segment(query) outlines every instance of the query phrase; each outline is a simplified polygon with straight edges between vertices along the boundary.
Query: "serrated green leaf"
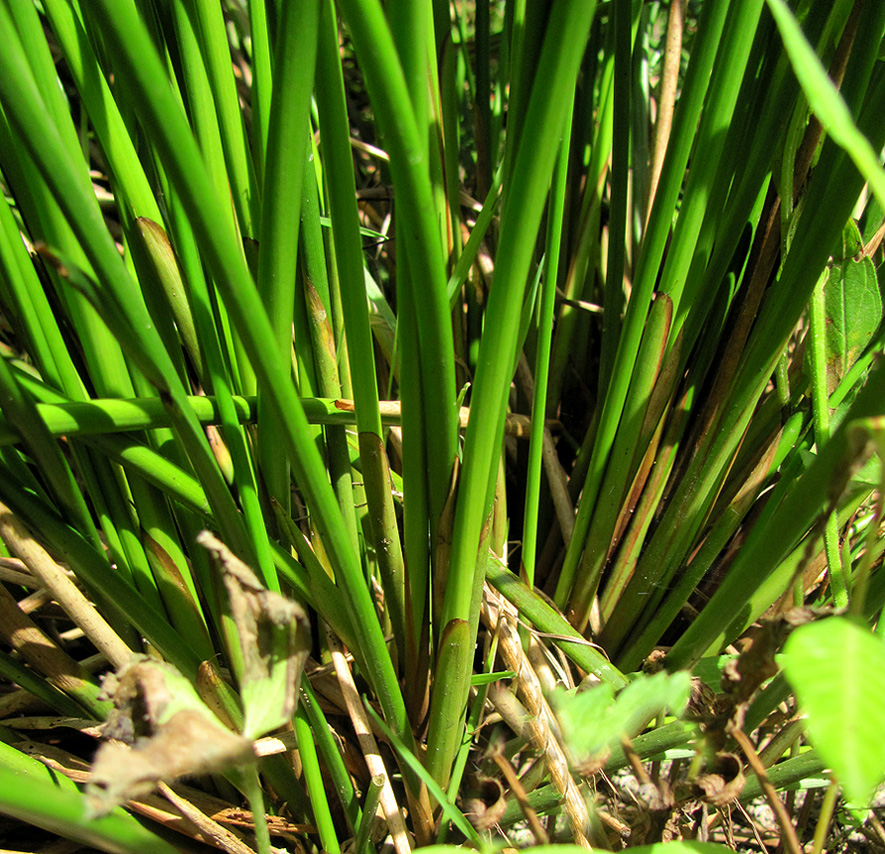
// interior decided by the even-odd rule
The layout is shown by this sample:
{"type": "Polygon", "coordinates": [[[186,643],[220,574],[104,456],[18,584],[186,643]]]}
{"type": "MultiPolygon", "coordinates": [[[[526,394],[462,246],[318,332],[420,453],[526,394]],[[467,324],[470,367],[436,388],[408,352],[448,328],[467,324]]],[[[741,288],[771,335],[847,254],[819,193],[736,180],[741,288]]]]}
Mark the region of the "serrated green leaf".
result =
{"type": "Polygon", "coordinates": [[[574,758],[591,756],[605,750],[610,742],[618,733],[612,715],[614,696],[611,685],[601,684],[580,693],[568,694],[564,691],[555,693],[551,696],[565,744],[574,758]]]}
{"type": "Polygon", "coordinates": [[[868,803],[875,789],[885,778],[885,740],[881,737],[885,727],[885,641],[847,619],[833,617],[800,627],[794,632],[785,646],[783,657],[784,671],[795,692],[801,708],[807,714],[810,739],[850,800],[857,803],[868,803]]]}

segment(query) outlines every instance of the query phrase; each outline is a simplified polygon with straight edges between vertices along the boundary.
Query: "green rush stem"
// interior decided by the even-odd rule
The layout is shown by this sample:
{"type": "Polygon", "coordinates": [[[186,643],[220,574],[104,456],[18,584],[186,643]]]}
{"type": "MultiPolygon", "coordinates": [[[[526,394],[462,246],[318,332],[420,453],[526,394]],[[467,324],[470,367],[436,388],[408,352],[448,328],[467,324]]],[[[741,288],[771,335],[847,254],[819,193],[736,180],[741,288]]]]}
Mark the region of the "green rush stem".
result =
{"type": "MultiPolygon", "coordinates": [[[[127,399],[105,398],[67,402],[63,396],[56,394],[57,401],[36,403],[36,413],[53,436],[84,437],[135,432],[169,426],[172,420],[159,398],[131,398],[127,399]]],[[[357,424],[355,412],[350,403],[340,409],[340,399],[302,398],[301,402],[309,422],[314,425],[336,425],[347,426],[357,424]]],[[[226,419],[218,396],[200,395],[185,398],[200,424],[223,424],[226,419]]],[[[257,398],[230,395],[232,423],[255,423],[257,418],[257,398]]],[[[0,446],[16,444],[20,441],[19,434],[7,419],[0,417],[0,446]]],[[[52,394],[51,389],[13,366],[17,380],[27,389],[39,389],[39,395],[52,394]]],[[[396,411],[381,416],[382,426],[400,425],[402,416],[396,411]]]]}
{"type": "Polygon", "coordinates": [[[401,662],[408,660],[403,655],[408,648],[410,658],[414,656],[414,627],[406,620],[405,587],[405,570],[382,432],[373,344],[366,297],[363,255],[342,70],[339,58],[338,29],[331,0],[323,0],[321,13],[316,96],[323,128],[322,147],[337,269],[360,448],[360,455],[372,539],[380,571],[393,632],[400,646],[401,662]]]}
{"type": "MultiPolygon", "coordinates": [[[[313,168],[306,172],[301,212],[299,281],[302,290],[296,299],[307,320],[318,389],[325,397],[335,397],[341,394],[336,348],[330,317],[329,284],[317,197],[318,188],[313,168]]],[[[349,533],[354,550],[358,552],[360,548],[351,463],[345,427],[329,426],[324,431],[325,444],[331,482],[338,498],[339,509],[349,533]]]]}
{"type": "Polygon", "coordinates": [[[421,145],[421,157],[428,158],[430,111],[430,94],[429,83],[431,73],[436,74],[436,69],[430,67],[431,56],[434,62],[432,4],[426,0],[387,0],[384,7],[397,55],[409,90],[410,100],[421,145]]]}
{"type": "MultiPolygon", "coordinates": [[[[475,5],[474,37],[475,55],[475,73],[470,75],[469,55],[466,59],[468,67],[468,77],[474,81],[473,92],[474,100],[472,109],[477,152],[476,173],[477,184],[480,194],[490,187],[496,150],[492,144],[491,90],[490,67],[490,0],[478,0],[475,5]]],[[[466,6],[461,12],[466,15],[466,6]]]]}
{"type": "Polygon", "coordinates": [[[253,764],[245,769],[239,777],[240,782],[244,784],[245,792],[252,814],[258,854],[272,854],[269,829],[267,821],[265,803],[257,766],[253,764]]]}
{"type": "MultiPolygon", "coordinates": [[[[856,202],[864,181],[847,155],[830,141],[823,147],[817,167],[805,191],[805,209],[776,285],[769,288],[747,343],[726,400],[720,405],[721,418],[697,446],[656,530],[648,544],[627,593],[618,603],[617,624],[631,626],[643,608],[646,591],[669,582],[687,558],[686,554],[712,506],[716,494],[727,473],[759,399],[791,333],[811,297],[819,275],[856,202]],[[827,217],[812,214],[818,210],[827,210],[827,217]]],[[[750,570],[743,560],[748,550],[744,547],[720,591],[728,589],[731,599],[717,599],[716,608],[705,607],[677,643],[680,656],[687,649],[683,644],[702,645],[701,632],[709,632],[703,650],[723,637],[722,608],[733,614],[738,598],[744,603],[756,586],[746,581],[729,583],[740,566],[749,578],[772,572],[772,561],[794,542],[784,537],[757,556],[758,566],[750,570]]],[[[859,112],[858,124],[877,145],[885,135],[885,130],[874,117],[885,99],[885,76],[880,71],[870,80],[872,65],[863,49],[858,56],[864,58],[856,68],[848,67],[842,90],[851,102],[867,97],[859,112]]],[[[783,521],[798,539],[797,524],[812,524],[820,502],[824,502],[827,491],[821,483],[806,480],[814,470],[816,477],[823,470],[813,465],[803,479],[819,492],[807,495],[801,516],[783,521]]],[[[858,27],[858,35],[875,42],[885,16],[885,6],[864,6],[864,13],[879,17],[879,27],[858,27]]],[[[825,458],[832,439],[815,462],[825,458]]],[[[844,435],[839,443],[846,454],[844,435]]]]}
{"type": "MultiPolygon", "coordinates": [[[[552,10],[526,113],[526,125],[511,173],[521,192],[505,197],[495,283],[489,297],[471,405],[472,415],[466,432],[463,464],[456,506],[450,564],[442,612],[441,629],[444,634],[466,622],[470,643],[456,653],[460,661],[451,664],[453,671],[471,672],[473,642],[478,624],[481,578],[478,573],[487,561],[479,548],[492,506],[502,440],[508,390],[512,376],[525,288],[532,261],[536,235],[567,115],[571,108],[578,71],[596,3],[576,2],[558,3],[552,10]]],[[[465,685],[461,696],[452,695],[447,703],[431,701],[428,762],[438,782],[447,780],[459,738],[451,738],[451,729],[462,729],[469,682],[458,673],[455,684],[465,685]]]]}
{"type": "Polygon", "coordinates": [[[473,393],[472,413],[465,439],[464,461],[457,505],[451,566],[454,574],[450,579],[442,621],[468,617],[480,532],[490,511],[503,430],[504,411],[522,307],[522,297],[535,247],[526,236],[536,232],[558,149],[554,142],[559,141],[571,103],[571,96],[581,48],[575,40],[590,23],[594,9],[573,1],[557,6],[550,21],[543,54],[526,119],[527,129],[544,137],[527,136],[516,157],[513,173],[521,178],[518,201],[505,201],[495,287],[491,291],[473,393]],[[552,98],[545,85],[559,82],[559,98],[552,98]]]}
{"type": "MultiPolygon", "coordinates": [[[[223,198],[230,194],[230,184],[225,165],[225,155],[218,113],[219,108],[209,78],[209,74],[199,42],[199,24],[193,3],[177,3],[172,8],[178,41],[178,50],[180,57],[182,82],[184,90],[179,97],[186,97],[191,124],[217,193],[223,198]]],[[[236,222],[236,209],[230,204],[225,211],[237,232],[242,226],[236,222]]],[[[158,164],[157,172],[163,174],[163,165],[158,164]]],[[[170,69],[170,81],[174,79],[170,69]]]]}
{"type": "Polygon", "coordinates": [[[399,250],[407,261],[406,269],[398,264],[398,288],[410,292],[412,301],[422,309],[416,312],[418,350],[404,350],[404,359],[417,359],[420,368],[421,395],[407,401],[404,394],[404,403],[424,408],[425,433],[421,439],[426,466],[430,528],[434,531],[448,494],[457,442],[453,337],[445,287],[445,262],[430,167],[426,155],[426,138],[415,115],[403,69],[379,0],[341,0],[338,5],[350,30],[376,116],[390,159],[389,166],[397,191],[399,250]]]}
{"type": "Polygon", "coordinates": [[[812,527],[819,514],[828,504],[830,491],[852,456],[852,443],[857,438],[849,428],[852,421],[880,414],[885,386],[885,371],[881,365],[872,371],[865,386],[858,395],[845,419],[802,476],[793,482],[787,494],[765,526],[755,526],[718,590],[666,656],[668,667],[678,669],[691,666],[709,649],[716,651],[733,636],[733,615],[742,613],[747,603],[762,587],[765,581],[783,561],[805,531],[812,527]]]}
{"type": "MultiPolygon", "coordinates": [[[[274,342],[280,361],[290,360],[294,317],[299,385],[303,394],[311,395],[317,387],[316,360],[311,343],[310,325],[304,299],[296,299],[297,254],[308,151],[309,108],[316,63],[316,35],[319,19],[319,0],[297,5],[285,3],[282,11],[275,55],[275,82],[271,101],[262,200],[257,286],[274,332],[274,342]]],[[[273,415],[273,407],[264,400],[264,394],[259,391],[258,461],[266,491],[288,512],[291,494],[289,464],[278,455],[285,428],[273,415]]]]}
{"type": "MultiPolygon", "coordinates": [[[[221,6],[212,0],[192,0],[184,5],[196,20],[195,31],[198,35],[215,106],[223,144],[224,160],[230,186],[230,196],[237,214],[240,230],[244,236],[255,236],[259,231],[259,195],[245,131],[230,55],[230,48],[221,6]]],[[[299,48],[309,47],[309,36],[299,48]]]]}
{"type": "Polygon", "coordinates": [[[341,850],[325,791],[315,740],[307,715],[300,703],[296,710],[293,723],[307,790],[323,850],[333,854],[340,854],[341,850]]]}
{"type": "Polygon", "coordinates": [[[814,832],[812,854],[820,854],[824,849],[839,793],[839,787],[837,781],[833,779],[827,789],[821,806],[819,815],[814,832]]]}
{"type": "Polygon", "coordinates": [[[128,131],[105,78],[101,73],[94,52],[85,48],[88,40],[81,21],[70,4],[60,0],[46,0],[43,5],[81,98],[88,114],[91,127],[99,141],[115,185],[115,195],[124,197],[137,215],[147,217],[157,222],[161,221],[160,211],[128,131]]]}
{"type": "Polygon", "coordinates": [[[568,601],[605,470],[625,404],[644,325],[667,242],[692,145],[729,4],[726,0],[703,5],[695,43],[674,124],[675,129],[668,148],[671,155],[667,158],[633,282],[633,289],[621,331],[611,382],[607,390],[572,535],[556,589],[555,601],[561,609],[568,601]]]}
{"type": "Polygon", "coordinates": [[[457,261],[447,284],[447,291],[450,308],[454,310],[457,304],[464,284],[475,261],[500,200],[500,190],[504,173],[502,164],[496,171],[489,190],[485,198],[483,205],[468,239],[457,261]]]}
{"type": "Polygon", "coordinates": [[[322,710],[317,697],[307,678],[303,677],[300,685],[302,706],[306,713],[312,732],[312,736],[329,771],[329,775],[345,814],[350,829],[355,833],[362,827],[362,818],[366,814],[370,820],[374,817],[374,811],[367,813],[361,810],[354,788],[353,781],[347,768],[335,735],[322,710]]]}
{"type": "Polygon", "coordinates": [[[32,455],[42,474],[48,481],[71,523],[92,539],[94,546],[99,544],[98,536],[84,498],[60,447],[36,412],[35,404],[25,390],[17,383],[6,358],[0,357],[0,408],[32,455]]]}
{"type": "MultiPolygon", "coordinates": [[[[488,695],[488,686],[478,686],[474,697],[470,705],[465,732],[455,758],[451,776],[446,792],[451,801],[456,801],[461,788],[462,782],[469,758],[474,737],[480,724],[488,695]]],[[[495,635],[491,641],[485,661],[485,673],[491,673],[493,669],[498,647],[498,639],[495,635]]],[[[440,822],[436,843],[441,844],[445,843],[450,827],[449,822],[440,822]]]]}
{"type": "Polygon", "coordinates": [[[13,313],[27,340],[27,349],[42,377],[50,384],[65,391],[71,397],[83,399],[86,395],[85,387],[69,355],[65,341],[33,264],[30,259],[9,206],[5,200],[0,204],[0,263],[4,279],[3,298],[13,313]]]}
{"type": "Polygon", "coordinates": [[[273,82],[274,77],[268,32],[268,9],[265,0],[250,0],[248,6],[251,47],[251,69],[253,77],[251,92],[252,122],[252,146],[255,172],[258,186],[263,186],[265,160],[267,151],[273,82]]]}
{"type": "MultiPolygon", "coordinates": [[[[452,25],[445,8],[446,26],[440,48],[441,55],[439,63],[440,71],[439,89],[443,151],[442,166],[444,173],[446,206],[450,225],[449,271],[453,269],[463,249],[462,221],[460,199],[460,172],[459,159],[461,150],[460,113],[459,62],[461,55],[452,38],[452,25]]],[[[437,40],[439,44],[441,34],[437,30],[437,40]]]]}
{"type": "MultiPolygon", "coordinates": [[[[614,442],[612,456],[618,463],[609,466],[603,478],[602,493],[611,498],[598,507],[591,522],[569,605],[569,618],[578,629],[584,630],[597,589],[601,572],[616,534],[616,528],[623,505],[661,416],[659,411],[648,418],[660,372],[667,338],[671,326],[673,307],[669,298],[662,294],[656,297],[648,314],[620,427],[614,442]]],[[[622,571],[616,571],[610,576],[600,603],[604,619],[608,617],[606,599],[621,592],[626,580],[622,571]]],[[[667,380],[662,380],[658,388],[667,388],[667,380]]]]}
{"type": "MultiPolygon", "coordinates": [[[[236,236],[232,234],[181,109],[165,79],[165,73],[137,11],[131,0],[100,0],[89,8],[102,24],[104,37],[118,62],[118,74],[124,76],[144,107],[141,117],[146,131],[162,156],[168,173],[174,180],[203,250],[204,258],[228,304],[232,316],[259,381],[273,406],[274,418],[286,426],[285,447],[340,579],[346,605],[368,664],[367,675],[390,723],[399,733],[408,731],[405,708],[357,555],[351,550],[321,458],[310,438],[310,429],[290,381],[288,366],[283,364],[271,344],[274,338],[267,315],[258,298],[236,236]]],[[[59,165],[68,164],[68,157],[39,109],[39,96],[20,79],[15,58],[5,49],[0,56],[0,87],[5,107],[14,102],[27,116],[20,128],[23,137],[34,136],[29,130],[42,127],[41,143],[49,139],[53,153],[44,161],[49,182],[58,189],[57,197],[67,201],[75,198],[59,180],[59,165]]],[[[104,223],[78,206],[69,211],[88,245],[96,228],[104,231],[104,223]]],[[[120,261],[109,238],[101,247],[99,259],[108,263],[107,282],[115,281],[120,261]],[[109,252],[116,256],[112,266],[109,252]]],[[[217,468],[199,472],[206,485],[217,482],[217,468]]],[[[186,412],[183,394],[177,401],[177,412],[186,412]]],[[[203,451],[193,454],[196,463],[203,451]]],[[[190,426],[181,435],[189,436],[190,426]]],[[[225,528],[233,527],[231,518],[225,528]]]]}
{"type": "Polygon", "coordinates": [[[54,832],[89,847],[109,851],[125,851],[129,854],[177,854],[181,849],[151,831],[134,817],[120,808],[101,818],[89,818],[84,796],[68,778],[51,770],[37,760],[0,741],[0,807],[4,814],[54,832]]]}
{"type": "MultiPolygon", "coordinates": [[[[181,439],[212,498],[222,529],[235,548],[243,554],[250,555],[241,521],[229,491],[220,474],[205,437],[184,401],[185,392],[142,301],[133,297],[133,283],[107,231],[86,171],[71,158],[58,134],[42,110],[42,101],[27,73],[13,42],[4,53],[16,71],[11,75],[3,75],[9,83],[2,91],[7,114],[19,128],[21,136],[75,232],[104,286],[100,289],[87,273],[66,262],[58,269],[66,279],[86,293],[95,308],[101,308],[105,322],[116,329],[117,335],[144,376],[139,381],[143,388],[148,380],[157,390],[168,407],[181,439]],[[17,54],[17,61],[10,54],[17,54]]],[[[115,353],[116,343],[107,352],[115,353]]]]}
{"type": "Polygon", "coordinates": [[[505,567],[499,558],[490,554],[485,570],[486,580],[518,609],[521,617],[531,622],[533,628],[550,636],[566,655],[580,668],[617,688],[625,687],[627,680],[619,670],[613,666],[599,648],[586,640],[574,627],[535,590],[529,587],[505,567]]]}
{"type": "Polygon", "coordinates": [[[0,650],[0,677],[32,695],[60,715],[77,718],[83,714],[85,708],[45,678],[45,674],[38,674],[31,668],[26,666],[20,659],[0,650]]]}
{"type": "MultiPolygon", "coordinates": [[[[441,608],[441,600],[431,592],[428,600],[430,577],[431,553],[438,564],[435,552],[439,543],[430,541],[429,510],[426,480],[427,472],[424,446],[421,439],[425,431],[425,415],[423,407],[409,404],[419,398],[421,385],[420,368],[415,359],[401,359],[399,383],[400,395],[403,400],[401,466],[403,485],[403,549],[404,559],[409,569],[405,580],[406,608],[410,618],[408,625],[411,638],[421,638],[423,626],[430,622],[433,639],[438,638],[443,628],[435,619],[441,608]]],[[[414,305],[407,299],[400,302],[397,323],[397,340],[418,336],[414,321],[414,305]]],[[[447,567],[437,565],[433,583],[446,579],[447,567]]],[[[409,342],[407,346],[417,349],[417,343],[409,342]]]]}
{"type": "Polygon", "coordinates": [[[538,337],[532,408],[532,420],[528,464],[522,545],[522,576],[530,588],[534,586],[542,460],[553,323],[556,289],[558,279],[563,215],[565,202],[571,134],[572,114],[568,112],[566,119],[559,155],[554,172],[547,230],[547,248],[545,254],[545,268],[538,317],[538,337]]]}
{"type": "Polygon", "coordinates": [[[614,27],[613,126],[612,132],[611,205],[608,234],[608,260],[605,281],[604,305],[606,310],[603,322],[599,376],[599,394],[604,395],[609,383],[616,356],[620,331],[619,321],[624,298],[624,276],[629,193],[632,79],[631,28],[632,0],[616,0],[613,6],[614,27]]]}
{"type": "Polygon", "coordinates": [[[371,778],[365,796],[364,806],[355,836],[354,846],[353,850],[362,854],[371,854],[375,849],[371,842],[371,833],[384,784],[384,778],[381,774],[371,778]]]}

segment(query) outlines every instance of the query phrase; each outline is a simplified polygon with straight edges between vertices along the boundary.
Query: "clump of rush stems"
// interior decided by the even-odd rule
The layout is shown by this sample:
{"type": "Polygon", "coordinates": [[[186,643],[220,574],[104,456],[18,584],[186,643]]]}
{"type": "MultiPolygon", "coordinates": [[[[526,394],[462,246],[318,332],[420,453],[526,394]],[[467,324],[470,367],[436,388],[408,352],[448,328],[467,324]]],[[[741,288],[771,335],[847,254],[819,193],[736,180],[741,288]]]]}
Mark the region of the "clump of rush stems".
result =
{"type": "Polygon", "coordinates": [[[883,4],[848,0],[653,0],[649,2],[438,0],[0,2],[0,685],[0,834],[5,848],[53,846],[57,836],[106,851],[407,852],[428,846],[629,848],[663,842],[820,849],[851,829],[882,842],[882,825],[859,807],[885,776],[877,741],[885,650],[874,628],[885,599],[881,527],[883,412],[881,245],[885,221],[883,4]]]}

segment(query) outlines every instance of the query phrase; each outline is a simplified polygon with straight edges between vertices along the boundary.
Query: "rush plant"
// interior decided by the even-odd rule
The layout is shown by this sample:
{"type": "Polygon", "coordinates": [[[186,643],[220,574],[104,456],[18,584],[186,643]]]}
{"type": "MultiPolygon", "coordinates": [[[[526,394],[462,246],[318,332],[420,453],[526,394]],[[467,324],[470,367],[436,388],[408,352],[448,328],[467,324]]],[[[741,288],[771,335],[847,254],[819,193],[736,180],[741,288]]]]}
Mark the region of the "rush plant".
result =
{"type": "Polygon", "coordinates": [[[814,839],[822,847],[840,784],[860,808],[883,778],[885,757],[864,747],[881,715],[881,683],[831,658],[883,654],[875,629],[885,597],[879,460],[885,414],[882,288],[885,3],[856,0],[386,0],[0,0],[0,538],[0,679],[0,811],[14,819],[1,832],[57,834],[108,851],[246,850],[405,851],[448,843],[487,848],[514,838],[612,848],[663,843],[703,851],[733,803],[765,795],[779,819],[772,832],[795,854],[805,832],[791,787],[829,787],[814,839]],[[810,675],[819,668],[846,702],[830,706],[810,675]],[[618,806],[626,767],[643,787],[629,807],[618,806]],[[795,696],[811,717],[806,744],[795,696]]]}

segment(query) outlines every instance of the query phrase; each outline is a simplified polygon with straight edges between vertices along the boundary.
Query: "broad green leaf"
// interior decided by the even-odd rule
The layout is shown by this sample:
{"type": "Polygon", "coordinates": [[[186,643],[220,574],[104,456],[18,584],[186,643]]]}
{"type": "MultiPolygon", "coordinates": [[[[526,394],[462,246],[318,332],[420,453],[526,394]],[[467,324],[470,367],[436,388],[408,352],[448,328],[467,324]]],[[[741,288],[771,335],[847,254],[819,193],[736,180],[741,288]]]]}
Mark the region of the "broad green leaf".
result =
{"type": "Polygon", "coordinates": [[[828,390],[831,394],[867,345],[881,324],[882,316],[882,300],[874,266],[870,257],[854,258],[862,245],[860,234],[856,224],[850,220],[843,233],[842,256],[831,269],[825,288],[826,315],[827,375],[828,390]]]}
{"type": "Polygon", "coordinates": [[[885,740],[881,737],[885,727],[885,641],[847,619],[834,617],[800,627],[791,635],[784,649],[783,666],[801,707],[808,716],[808,730],[812,743],[851,801],[858,803],[867,803],[878,785],[885,779],[885,740]]]}
{"type": "Polygon", "coordinates": [[[681,714],[688,700],[690,689],[690,675],[686,672],[671,674],[662,672],[654,675],[640,675],[620,692],[615,699],[611,685],[601,684],[581,692],[569,694],[562,692],[553,695],[553,702],[565,742],[574,758],[578,760],[595,756],[611,748],[624,735],[631,737],[637,735],[646,724],[659,714],[668,710],[674,714],[681,714]]]}
{"type": "Polygon", "coordinates": [[[614,693],[611,686],[603,683],[583,692],[574,694],[558,693],[552,695],[553,704],[560,724],[564,741],[573,757],[577,758],[591,756],[607,749],[611,740],[619,735],[618,728],[614,726],[614,693]]]}

